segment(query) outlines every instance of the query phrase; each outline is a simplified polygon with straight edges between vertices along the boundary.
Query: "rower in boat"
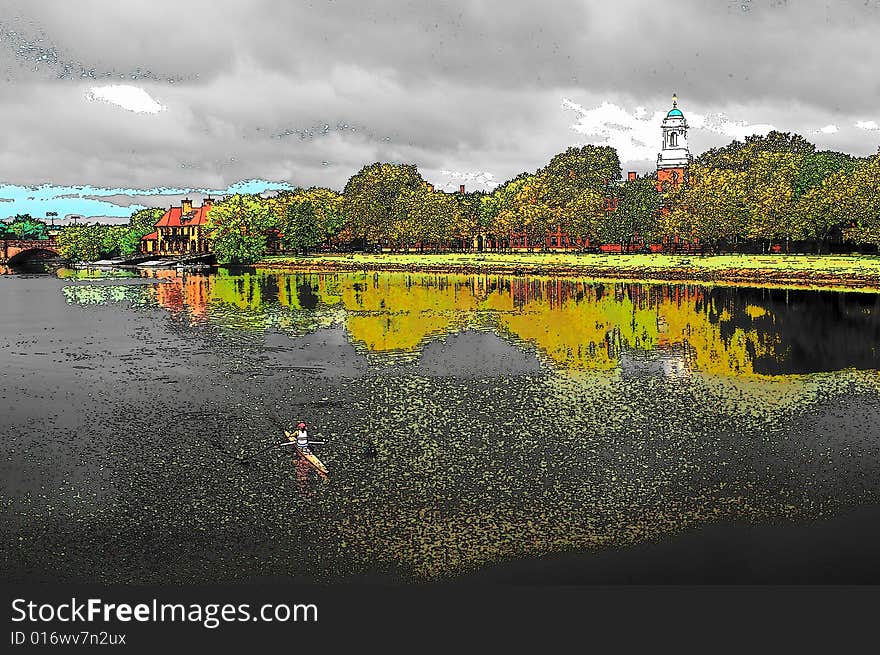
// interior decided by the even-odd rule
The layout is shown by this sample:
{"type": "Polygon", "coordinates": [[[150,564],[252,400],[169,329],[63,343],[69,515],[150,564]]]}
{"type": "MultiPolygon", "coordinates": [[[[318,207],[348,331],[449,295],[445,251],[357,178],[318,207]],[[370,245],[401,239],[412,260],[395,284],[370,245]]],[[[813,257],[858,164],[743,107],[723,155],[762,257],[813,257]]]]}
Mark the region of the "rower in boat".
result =
{"type": "Polygon", "coordinates": [[[309,441],[306,423],[300,422],[297,427],[298,429],[296,437],[296,446],[301,449],[307,452],[310,450],[309,445],[309,441]]]}
{"type": "MultiPolygon", "coordinates": [[[[300,422],[297,427],[297,431],[296,435],[284,431],[289,440],[289,444],[295,447],[298,454],[304,459],[322,475],[326,476],[328,472],[325,466],[311,450],[311,443],[309,439],[305,423],[300,422]]],[[[326,443],[318,441],[313,443],[326,443]]]]}

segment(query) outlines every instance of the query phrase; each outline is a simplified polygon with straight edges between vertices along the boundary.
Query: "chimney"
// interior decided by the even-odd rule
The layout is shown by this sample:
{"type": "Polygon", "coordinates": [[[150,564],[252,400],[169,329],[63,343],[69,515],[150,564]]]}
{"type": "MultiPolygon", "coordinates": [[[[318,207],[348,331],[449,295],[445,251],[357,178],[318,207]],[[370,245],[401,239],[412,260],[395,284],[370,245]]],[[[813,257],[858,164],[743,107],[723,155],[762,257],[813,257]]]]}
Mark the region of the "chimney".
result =
{"type": "Polygon", "coordinates": [[[629,181],[635,181],[637,178],[637,173],[634,171],[629,171],[627,175],[628,182],[629,181]]]}
{"type": "Polygon", "coordinates": [[[181,200],[182,214],[187,214],[192,211],[192,200],[188,198],[181,200]]]}
{"type": "Polygon", "coordinates": [[[206,196],[203,200],[202,205],[205,207],[210,207],[214,204],[214,200],[211,196],[206,196]]]}
{"type": "Polygon", "coordinates": [[[465,186],[464,184],[460,184],[459,188],[459,192],[462,194],[465,194],[465,186]]]}

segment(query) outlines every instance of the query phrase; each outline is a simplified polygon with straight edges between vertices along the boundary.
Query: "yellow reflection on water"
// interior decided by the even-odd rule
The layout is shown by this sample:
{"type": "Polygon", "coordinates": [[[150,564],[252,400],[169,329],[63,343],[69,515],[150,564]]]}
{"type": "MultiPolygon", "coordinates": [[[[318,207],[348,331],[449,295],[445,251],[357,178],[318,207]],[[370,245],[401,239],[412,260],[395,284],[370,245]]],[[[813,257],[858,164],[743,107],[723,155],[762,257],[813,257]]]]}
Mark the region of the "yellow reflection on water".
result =
{"type": "MultiPolygon", "coordinates": [[[[141,291],[103,292],[108,302],[147,293],[153,302],[175,314],[187,316],[192,323],[210,322],[235,329],[258,330],[280,327],[290,334],[300,334],[341,321],[352,343],[374,356],[417,356],[427,342],[469,329],[493,331],[515,344],[530,344],[543,360],[559,371],[616,371],[625,358],[636,366],[653,366],[669,375],[701,374],[764,378],[768,372],[780,374],[771,367],[756,372],[755,361],[783,361],[791,354],[778,329],[773,305],[762,302],[756,290],[741,302],[735,299],[735,290],[720,292],[696,285],[652,285],[557,278],[531,278],[476,275],[389,273],[288,274],[256,269],[240,272],[221,270],[213,275],[188,274],[170,270],[149,270],[142,274],[160,282],[141,291]]],[[[65,290],[72,299],[78,294],[83,302],[100,302],[101,294],[86,293],[82,286],[65,290]]],[[[78,272],[74,277],[85,282],[91,275],[78,272]]]]}
{"type": "Polygon", "coordinates": [[[417,276],[369,275],[341,286],[341,300],[347,311],[346,328],[352,340],[365,346],[370,352],[413,351],[419,348],[429,337],[457,332],[467,327],[467,317],[478,309],[478,300],[467,278],[451,278],[447,276],[417,276]]]}

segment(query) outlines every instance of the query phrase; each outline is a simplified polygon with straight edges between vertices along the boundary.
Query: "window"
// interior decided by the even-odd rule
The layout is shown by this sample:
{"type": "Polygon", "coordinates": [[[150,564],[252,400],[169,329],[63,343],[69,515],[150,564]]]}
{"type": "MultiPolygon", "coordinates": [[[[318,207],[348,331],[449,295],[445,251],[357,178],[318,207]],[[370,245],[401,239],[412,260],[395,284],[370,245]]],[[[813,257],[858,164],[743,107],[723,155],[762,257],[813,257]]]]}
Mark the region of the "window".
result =
{"type": "Polygon", "coordinates": [[[672,147],[676,147],[677,145],[677,135],[674,131],[669,134],[669,146],[672,147]]]}

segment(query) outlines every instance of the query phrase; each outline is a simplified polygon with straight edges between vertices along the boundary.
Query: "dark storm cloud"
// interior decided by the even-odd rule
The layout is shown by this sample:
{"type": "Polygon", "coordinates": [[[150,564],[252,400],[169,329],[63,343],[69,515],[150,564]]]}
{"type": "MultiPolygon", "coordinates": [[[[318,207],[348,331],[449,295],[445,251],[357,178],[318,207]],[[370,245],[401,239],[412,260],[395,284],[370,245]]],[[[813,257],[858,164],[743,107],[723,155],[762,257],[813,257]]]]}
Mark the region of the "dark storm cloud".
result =
{"type": "Polygon", "coordinates": [[[405,83],[429,87],[439,79],[455,83],[536,88],[594,84],[628,88],[631,94],[669,94],[670,82],[677,82],[700,100],[724,100],[735,94],[757,97],[794,97],[819,103],[873,106],[879,84],[869,72],[880,51],[876,35],[880,22],[880,5],[876,0],[794,3],[774,1],[681,0],[661,5],[641,1],[591,2],[560,0],[545,2],[372,2],[348,1],[303,3],[263,2],[127,2],[114,7],[104,2],[10,3],[5,15],[16,16],[25,33],[45,35],[46,44],[99,72],[159,71],[159,75],[207,79],[229,72],[240,59],[295,80],[319,78],[345,65],[389,74],[405,83]]]}
{"type": "MultiPolygon", "coordinates": [[[[876,151],[879,132],[855,127],[856,122],[880,121],[880,86],[871,67],[880,59],[880,0],[816,3],[684,0],[661,4],[645,2],[320,2],[15,2],[3,2],[0,56],[5,89],[0,121],[7,127],[0,176],[2,181],[32,184],[45,182],[135,188],[166,185],[220,188],[247,177],[340,187],[363,164],[378,160],[415,162],[430,179],[502,179],[541,166],[554,153],[590,136],[570,129],[578,117],[562,107],[562,97],[589,109],[608,101],[632,111],[643,105],[649,115],[667,109],[671,92],[677,91],[687,112],[799,131],[823,146],[865,154],[876,151]],[[91,87],[126,83],[142,89],[165,110],[140,114],[85,98],[91,87]]],[[[692,142],[698,149],[729,141],[733,132],[694,129],[692,142]]],[[[647,132],[633,136],[647,153],[654,143],[647,132]]],[[[606,129],[625,133],[632,125],[619,121],[606,129]]]]}

